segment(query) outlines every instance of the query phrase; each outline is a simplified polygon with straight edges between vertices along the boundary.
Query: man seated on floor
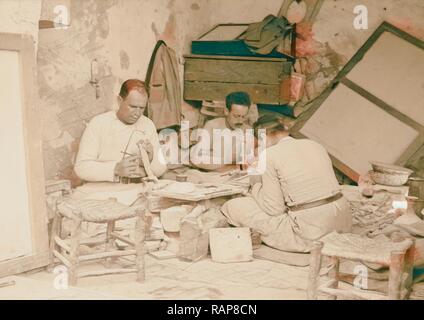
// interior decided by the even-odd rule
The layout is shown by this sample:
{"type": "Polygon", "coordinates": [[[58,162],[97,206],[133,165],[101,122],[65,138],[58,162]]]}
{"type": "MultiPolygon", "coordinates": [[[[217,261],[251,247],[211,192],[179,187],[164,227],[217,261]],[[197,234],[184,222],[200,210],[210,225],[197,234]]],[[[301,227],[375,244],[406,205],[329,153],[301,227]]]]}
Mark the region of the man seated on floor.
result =
{"type": "Polygon", "coordinates": [[[79,177],[85,181],[96,182],[102,181],[117,182],[124,180],[128,182],[139,182],[147,175],[140,157],[140,149],[143,148],[148,153],[151,171],[159,178],[166,170],[166,163],[160,148],[158,137],[154,123],[143,114],[148,102],[148,92],[143,81],[135,79],[129,79],[122,84],[118,98],[119,111],[111,111],[95,116],[88,124],[81,139],[74,170],[79,177]]]}
{"type": "Polygon", "coordinates": [[[285,251],[300,252],[306,252],[310,251],[311,240],[315,240],[332,231],[345,232],[350,232],[352,224],[351,212],[347,201],[342,195],[328,154],[324,147],[314,141],[306,139],[295,139],[290,136],[287,128],[277,116],[267,115],[260,118],[254,127],[256,137],[261,129],[266,129],[266,148],[259,157],[259,162],[265,164],[260,182],[253,185],[251,195],[230,200],[222,206],[221,211],[227,218],[230,224],[241,227],[250,227],[252,231],[260,233],[262,241],[269,246],[285,251]]]}
{"type": "Polygon", "coordinates": [[[243,158],[242,152],[248,152],[245,142],[245,137],[246,129],[251,129],[249,122],[249,113],[251,106],[251,101],[249,95],[245,92],[236,92],[229,94],[226,98],[226,116],[213,119],[207,122],[202,130],[199,130],[199,143],[192,147],[190,154],[191,164],[200,169],[207,171],[226,171],[238,168],[235,163],[239,163],[243,158]]]}

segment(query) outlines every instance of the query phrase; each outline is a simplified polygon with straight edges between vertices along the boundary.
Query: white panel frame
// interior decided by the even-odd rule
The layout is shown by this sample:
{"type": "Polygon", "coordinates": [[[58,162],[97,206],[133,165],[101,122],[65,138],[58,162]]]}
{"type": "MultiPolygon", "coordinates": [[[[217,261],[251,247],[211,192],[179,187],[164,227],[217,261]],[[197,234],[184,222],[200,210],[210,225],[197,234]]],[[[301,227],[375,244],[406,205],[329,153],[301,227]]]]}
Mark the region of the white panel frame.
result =
{"type": "MultiPolygon", "coordinates": [[[[297,138],[310,138],[302,134],[301,130],[308,120],[310,119],[338,85],[340,83],[347,86],[358,94],[372,102],[376,107],[381,109],[411,127],[419,133],[416,139],[410,144],[406,150],[397,160],[394,164],[405,166],[411,163],[420,156],[420,153],[424,152],[424,126],[419,123],[414,119],[412,119],[392,106],[383,101],[383,97],[379,97],[375,96],[354,82],[349,79],[349,73],[363,58],[368,51],[380,37],[383,33],[388,32],[406,41],[424,51],[424,41],[420,40],[392,25],[384,21],[358,51],[339,73],[322,94],[313,101],[310,108],[300,116],[293,128],[291,130],[291,135],[297,138]]],[[[350,178],[357,182],[361,173],[356,171],[347,163],[342,161],[330,153],[334,166],[350,178]]],[[[400,58],[399,63],[403,63],[400,58]]]]}
{"type": "Polygon", "coordinates": [[[42,151],[41,124],[37,108],[38,100],[37,89],[35,81],[35,63],[36,59],[34,42],[32,37],[28,35],[4,33],[0,33],[0,50],[18,51],[20,56],[22,87],[22,113],[23,119],[25,155],[29,201],[32,248],[31,254],[21,257],[0,262],[0,278],[10,275],[24,272],[41,267],[46,266],[49,260],[48,229],[48,222],[46,209],[45,192],[45,184],[42,151]]]}

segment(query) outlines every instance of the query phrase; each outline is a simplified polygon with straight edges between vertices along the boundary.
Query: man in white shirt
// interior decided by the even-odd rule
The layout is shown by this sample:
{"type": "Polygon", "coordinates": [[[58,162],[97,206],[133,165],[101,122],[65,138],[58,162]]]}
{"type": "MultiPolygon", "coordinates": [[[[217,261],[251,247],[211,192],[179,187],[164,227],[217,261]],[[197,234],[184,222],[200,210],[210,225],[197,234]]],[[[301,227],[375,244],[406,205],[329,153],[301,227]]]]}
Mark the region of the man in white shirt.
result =
{"type": "Polygon", "coordinates": [[[104,181],[117,182],[124,178],[129,182],[138,182],[147,175],[140,160],[140,148],[144,148],[149,156],[151,170],[159,178],[166,170],[166,162],[162,154],[155,125],[152,121],[143,115],[148,102],[148,93],[143,81],[135,79],[129,79],[122,84],[118,99],[119,108],[117,112],[111,111],[95,116],[89,123],[81,139],[74,170],[79,177],[85,181],[96,182],[104,181]]]}
{"type": "Polygon", "coordinates": [[[233,92],[226,97],[226,117],[216,118],[208,121],[202,130],[199,130],[199,143],[192,147],[190,155],[192,165],[200,169],[207,171],[227,171],[237,168],[236,163],[239,163],[242,156],[240,152],[249,146],[244,145],[245,135],[246,129],[251,129],[252,127],[249,123],[249,114],[252,107],[250,96],[245,92],[233,92]],[[214,142],[220,143],[220,156],[216,156],[217,147],[214,142]]]}
{"type": "Polygon", "coordinates": [[[262,182],[254,184],[250,196],[233,199],[224,204],[221,210],[231,224],[235,226],[249,227],[254,231],[260,233],[263,243],[280,250],[298,252],[306,252],[310,250],[311,240],[315,240],[332,231],[347,232],[351,231],[352,221],[351,212],[346,199],[342,195],[328,154],[324,147],[314,141],[306,139],[295,139],[289,136],[289,132],[279,119],[271,115],[261,117],[255,126],[255,135],[258,129],[266,129],[266,137],[267,149],[261,154],[259,162],[267,164],[261,177],[262,182]]]}

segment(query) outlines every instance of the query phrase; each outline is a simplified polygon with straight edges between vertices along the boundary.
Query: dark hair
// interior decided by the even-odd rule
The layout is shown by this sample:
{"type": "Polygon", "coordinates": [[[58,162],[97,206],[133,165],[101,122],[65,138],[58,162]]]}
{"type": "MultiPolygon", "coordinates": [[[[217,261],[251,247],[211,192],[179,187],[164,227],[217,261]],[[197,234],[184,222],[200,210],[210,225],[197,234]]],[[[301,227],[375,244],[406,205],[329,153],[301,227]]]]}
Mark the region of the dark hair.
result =
{"type": "Polygon", "coordinates": [[[259,130],[261,129],[265,129],[267,134],[268,134],[279,131],[287,131],[287,129],[283,122],[283,118],[273,114],[267,114],[260,117],[253,127],[255,137],[258,138],[259,130]]]}
{"type": "Polygon", "coordinates": [[[135,90],[139,91],[140,93],[144,93],[149,94],[148,90],[144,82],[140,80],[136,79],[127,79],[121,86],[120,92],[119,94],[124,100],[129,95],[130,91],[135,90]]]}
{"type": "Polygon", "coordinates": [[[251,100],[249,94],[245,92],[234,92],[226,96],[226,106],[229,111],[230,111],[233,104],[243,105],[249,107],[250,107],[251,103],[251,100]]]}

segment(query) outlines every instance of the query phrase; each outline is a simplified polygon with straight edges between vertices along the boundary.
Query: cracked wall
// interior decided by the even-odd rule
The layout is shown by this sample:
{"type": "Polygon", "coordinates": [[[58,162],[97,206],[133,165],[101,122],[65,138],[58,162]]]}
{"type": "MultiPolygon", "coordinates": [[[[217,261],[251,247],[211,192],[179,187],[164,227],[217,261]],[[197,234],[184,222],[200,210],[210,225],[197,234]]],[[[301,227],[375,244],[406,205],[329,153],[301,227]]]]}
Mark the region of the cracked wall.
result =
{"type": "MultiPolygon", "coordinates": [[[[152,51],[157,40],[163,39],[181,55],[183,48],[180,41],[189,33],[198,31],[191,24],[194,20],[190,15],[192,3],[186,3],[169,0],[67,0],[44,0],[41,12],[41,20],[54,20],[54,6],[61,4],[68,8],[70,16],[70,27],[66,29],[43,29],[39,31],[38,74],[40,105],[40,113],[43,123],[43,148],[46,179],[70,178],[76,186],[79,182],[72,169],[78,148],[80,138],[87,122],[94,116],[100,113],[117,108],[116,96],[123,81],[129,78],[144,79],[152,51]],[[92,68],[91,64],[95,58],[97,62],[99,83],[98,98],[96,98],[96,88],[90,83],[92,68]]],[[[196,10],[204,21],[204,14],[199,6],[196,10]]],[[[199,20],[196,25],[208,24],[199,20]]]]}

